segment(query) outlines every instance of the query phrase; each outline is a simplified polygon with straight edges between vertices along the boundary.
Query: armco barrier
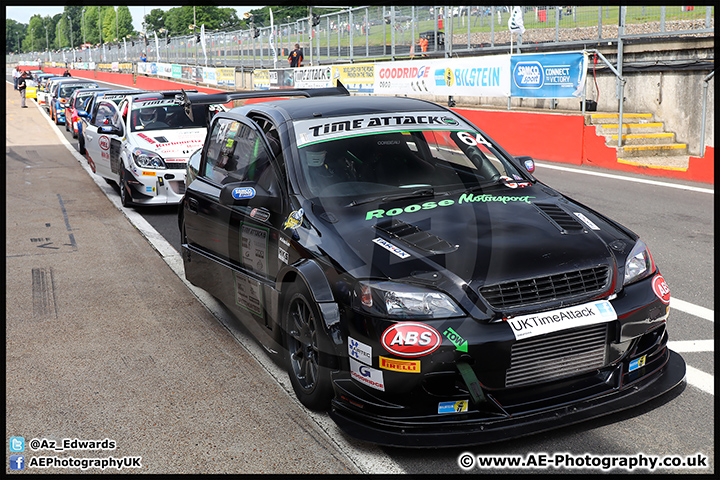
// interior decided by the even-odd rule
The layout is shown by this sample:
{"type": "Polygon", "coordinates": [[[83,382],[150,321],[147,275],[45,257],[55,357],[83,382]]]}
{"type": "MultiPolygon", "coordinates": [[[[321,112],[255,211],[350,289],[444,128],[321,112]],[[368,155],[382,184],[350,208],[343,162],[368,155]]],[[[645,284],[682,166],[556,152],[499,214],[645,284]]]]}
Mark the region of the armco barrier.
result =
{"type": "MultiPolygon", "coordinates": [[[[640,174],[714,184],[714,147],[707,146],[704,157],[690,157],[687,170],[654,168],[642,166],[622,164],[617,161],[616,149],[606,146],[604,137],[596,134],[596,126],[585,125],[583,115],[541,113],[513,111],[490,111],[456,108],[453,109],[484,131],[513,155],[528,155],[536,159],[578,165],[587,165],[640,174]]],[[[149,90],[192,88],[204,93],[215,93],[225,91],[138,75],[133,85],[132,74],[98,72],[83,70],[70,70],[73,76],[149,90]]],[[[46,67],[45,72],[62,74],[65,69],[46,67]]],[[[253,99],[245,103],[256,103],[253,99]]]]}

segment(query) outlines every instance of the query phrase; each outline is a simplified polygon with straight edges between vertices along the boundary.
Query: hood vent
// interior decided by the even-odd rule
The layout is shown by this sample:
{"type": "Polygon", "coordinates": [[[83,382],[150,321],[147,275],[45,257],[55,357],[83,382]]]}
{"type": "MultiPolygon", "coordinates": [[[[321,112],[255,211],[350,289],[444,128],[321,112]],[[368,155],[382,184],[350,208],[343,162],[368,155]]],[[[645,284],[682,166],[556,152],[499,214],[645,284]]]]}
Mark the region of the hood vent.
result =
{"type": "Polygon", "coordinates": [[[451,244],[435,235],[421,230],[416,226],[407,223],[397,219],[376,224],[374,228],[415,248],[434,254],[446,254],[457,250],[458,246],[451,244]]]}
{"type": "Polygon", "coordinates": [[[161,143],[168,143],[168,139],[167,138],[163,136],[158,136],[160,137],[154,137],[155,139],[156,140],[161,143]]]}
{"type": "Polygon", "coordinates": [[[575,233],[580,233],[584,231],[584,227],[572,216],[555,204],[545,204],[537,203],[533,205],[559,229],[562,234],[575,233]]]}

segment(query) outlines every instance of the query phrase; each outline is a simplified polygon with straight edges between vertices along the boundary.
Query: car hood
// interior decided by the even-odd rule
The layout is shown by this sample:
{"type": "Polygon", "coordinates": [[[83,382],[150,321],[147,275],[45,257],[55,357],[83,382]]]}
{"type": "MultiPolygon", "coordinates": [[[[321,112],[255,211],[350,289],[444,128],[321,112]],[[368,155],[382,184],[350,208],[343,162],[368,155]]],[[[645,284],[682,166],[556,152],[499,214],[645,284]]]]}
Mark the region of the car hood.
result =
{"type": "Polygon", "coordinates": [[[191,129],[170,129],[135,132],[131,134],[134,138],[134,142],[138,147],[148,149],[156,152],[164,158],[181,158],[186,159],[198,148],[202,146],[206,133],[206,128],[195,128],[191,129]]]}
{"type": "Polygon", "coordinates": [[[447,277],[456,285],[470,284],[474,288],[605,265],[614,273],[622,255],[632,248],[634,240],[609,221],[541,184],[513,189],[501,186],[480,192],[451,194],[386,202],[380,201],[350,207],[328,202],[321,205],[308,203],[304,213],[315,228],[303,242],[358,279],[366,278],[418,280],[447,277]]]}

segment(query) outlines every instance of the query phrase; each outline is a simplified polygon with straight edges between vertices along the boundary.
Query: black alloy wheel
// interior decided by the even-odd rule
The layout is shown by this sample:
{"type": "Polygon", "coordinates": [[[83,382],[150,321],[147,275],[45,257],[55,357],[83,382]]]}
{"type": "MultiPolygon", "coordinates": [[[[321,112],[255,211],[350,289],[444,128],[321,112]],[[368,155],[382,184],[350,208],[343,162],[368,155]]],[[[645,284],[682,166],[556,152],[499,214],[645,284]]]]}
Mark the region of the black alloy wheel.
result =
{"type": "Polygon", "coordinates": [[[120,194],[121,202],[122,206],[127,208],[132,206],[132,202],[130,196],[127,191],[128,186],[126,186],[124,169],[121,167],[120,171],[119,180],[120,194]]]}
{"type": "Polygon", "coordinates": [[[291,286],[287,294],[284,311],[284,325],[288,355],[287,363],[288,373],[295,392],[300,402],[307,407],[314,410],[327,410],[332,396],[332,386],[328,368],[322,366],[321,359],[323,355],[319,347],[319,336],[325,335],[322,328],[319,310],[304,286],[296,283],[291,286]]]}

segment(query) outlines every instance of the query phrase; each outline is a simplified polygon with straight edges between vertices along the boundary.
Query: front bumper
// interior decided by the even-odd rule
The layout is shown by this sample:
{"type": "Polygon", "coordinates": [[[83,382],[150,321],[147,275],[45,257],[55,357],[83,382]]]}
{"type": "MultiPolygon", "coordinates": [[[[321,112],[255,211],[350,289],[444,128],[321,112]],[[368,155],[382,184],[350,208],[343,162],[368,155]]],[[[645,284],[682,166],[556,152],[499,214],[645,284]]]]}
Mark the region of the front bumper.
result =
{"type": "Polygon", "coordinates": [[[652,277],[624,287],[611,301],[617,319],[604,323],[593,323],[517,340],[507,322],[478,322],[468,317],[425,322],[443,336],[442,342],[436,350],[403,363],[380,341],[380,333],[391,325],[388,321],[349,311],[345,323],[348,328],[348,355],[357,356],[349,341],[360,341],[369,355],[362,359],[368,367],[358,371],[358,361],[350,360],[360,374],[376,375],[381,384],[372,385],[356,375],[348,375],[342,357],[340,369],[333,373],[335,396],[332,402],[331,416],[343,431],[360,439],[384,445],[417,447],[473,445],[500,441],[564,426],[632,407],[661,395],[684,382],[685,364],[681,357],[667,348],[668,336],[667,328],[668,306],[652,292],[652,277]],[[402,365],[414,364],[414,369],[402,371],[387,362],[388,358],[402,365]]]}
{"type": "MultiPolygon", "coordinates": [[[[664,361],[661,367],[633,382],[617,387],[608,388],[606,392],[569,404],[560,404],[553,408],[502,417],[479,417],[470,413],[454,415],[450,418],[406,418],[402,419],[365,414],[357,409],[348,408],[346,404],[333,400],[330,416],[343,431],[358,439],[382,445],[420,448],[477,445],[510,439],[537,433],[573,424],[634,407],[666,393],[685,382],[685,361],[676,353],[666,349],[663,355],[664,361]]],[[[617,378],[622,378],[621,372],[616,372],[617,378]]],[[[624,368],[620,364],[617,369],[624,368]]]]}
{"type": "Polygon", "coordinates": [[[126,174],[126,181],[129,188],[129,192],[133,203],[140,205],[173,205],[181,202],[185,192],[185,169],[151,170],[146,170],[133,166],[132,171],[126,174]]]}

